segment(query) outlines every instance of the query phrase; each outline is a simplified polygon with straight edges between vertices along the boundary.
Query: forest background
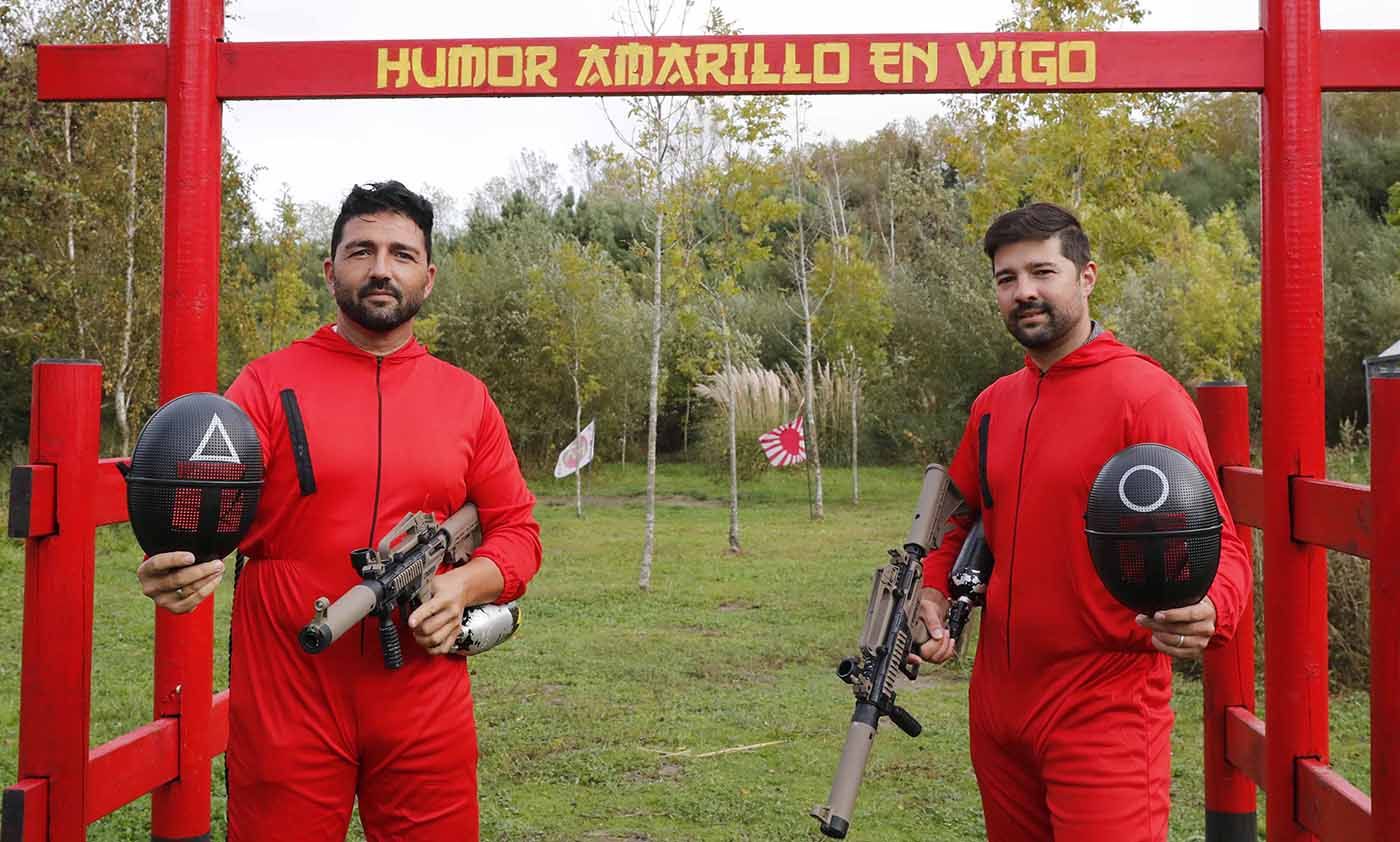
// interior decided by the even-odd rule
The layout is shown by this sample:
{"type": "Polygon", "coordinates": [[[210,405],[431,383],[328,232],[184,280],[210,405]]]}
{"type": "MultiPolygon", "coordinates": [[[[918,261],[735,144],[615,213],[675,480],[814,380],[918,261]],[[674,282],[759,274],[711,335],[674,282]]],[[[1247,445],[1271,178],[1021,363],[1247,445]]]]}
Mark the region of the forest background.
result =
{"type": "MultiPolygon", "coordinates": [[[[659,460],[698,462],[732,478],[731,548],[738,550],[739,482],[766,469],[755,436],[800,411],[806,415],[820,510],[820,465],[917,464],[949,458],[975,394],[1022,361],[997,315],[979,234],[997,213],[1033,200],[1058,201],[1076,210],[1090,235],[1101,276],[1091,304],[1096,318],[1188,385],[1227,378],[1249,382],[1257,430],[1260,374],[1258,100],[1253,94],[1045,94],[949,98],[946,112],[925,122],[893,123],[864,139],[814,142],[803,134],[803,101],[778,97],[635,100],[620,109],[616,144],[577,146],[569,188],[555,165],[530,151],[473,196],[454,196],[420,183],[439,211],[433,246],[440,280],[418,326],[431,350],[485,379],[509,422],[517,451],[531,471],[542,471],[588,419],[597,418],[599,462],[646,462],[655,349],[655,447],[659,460]]],[[[0,291],[8,305],[0,330],[0,453],[24,461],[32,362],[42,357],[92,357],[104,363],[104,454],[126,453],[157,399],[164,124],[160,103],[69,104],[36,102],[33,42],[153,42],[165,38],[165,3],[158,0],[0,1],[0,213],[0,291]]],[[[1327,429],[1339,459],[1365,476],[1366,398],[1362,361],[1400,340],[1400,93],[1325,95],[1324,144],[1327,429]]],[[[271,219],[255,213],[251,167],[224,147],[219,385],[223,387],[248,360],[309,333],[333,315],[320,272],[336,207],[281,198],[271,219]]],[[[1003,30],[1096,30],[1142,18],[1136,0],[1019,0],[1003,30]]],[[[735,33],[742,23],[711,7],[694,29],[735,33]]],[[[851,487],[825,491],[859,499],[859,470],[850,470],[851,487]]],[[[666,23],[642,14],[640,29],[666,23]]]]}

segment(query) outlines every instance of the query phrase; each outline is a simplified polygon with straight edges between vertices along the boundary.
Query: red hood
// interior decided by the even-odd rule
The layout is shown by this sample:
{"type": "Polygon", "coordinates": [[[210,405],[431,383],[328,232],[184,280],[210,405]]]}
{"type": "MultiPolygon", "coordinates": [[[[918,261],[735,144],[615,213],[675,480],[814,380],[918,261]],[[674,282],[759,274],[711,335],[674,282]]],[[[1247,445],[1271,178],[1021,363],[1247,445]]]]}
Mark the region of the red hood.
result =
{"type": "MultiPolygon", "coordinates": [[[[360,348],[349,341],[336,330],[334,324],[329,324],[322,327],[310,336],[295,342],[294,344],[306,344],[319,349],[352,356],[372,358],[376,356],[360,348]]],[[[418,358],[428,354],[427,348],[417,341],[416,336],[410,338],[406,344],[392,353],[384,357],[385,363],[396,363],[418,358]]]]}
{"type": "MultiPolygon", "coordinates": [[[[1135,357],[1146,361],[1159,368],[1163,368],[1156,360],[1118,341],[1111,331],[1104,330],[1083,345],[1053,364],[1046,374],[1058,373],[1070,370],[1092,367],[1117,359],[1135,357]]],[[[1025,366],[1036,375],[1040,375],[1040,369],[1029,355],[1024,358],[1025,366]]]]}

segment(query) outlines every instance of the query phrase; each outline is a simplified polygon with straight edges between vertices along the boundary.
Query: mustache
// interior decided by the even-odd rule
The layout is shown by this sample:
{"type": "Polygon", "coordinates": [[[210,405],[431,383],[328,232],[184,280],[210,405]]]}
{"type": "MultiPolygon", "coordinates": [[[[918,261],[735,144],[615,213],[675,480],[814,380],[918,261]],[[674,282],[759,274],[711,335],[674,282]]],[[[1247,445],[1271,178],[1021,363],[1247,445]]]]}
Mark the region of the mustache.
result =
{"type": "Polygon", "coordinates": [[[1013,314],[1013,318],[1020,318],[1024,316],[1036,314],[1048,314],[1050,309],[1048,305],[1043,303],[1027,303],[1029,304],[1018,305],[1013,314]]]}
{"type": "Polygon", "coordinates": [[[403,297],[402,292],[389,279],[381,279],[368,282],[357,293],[357,298],[364,299],[374,294],[383,292],[392,295],[396,300],[401,302],[403,297]]]}

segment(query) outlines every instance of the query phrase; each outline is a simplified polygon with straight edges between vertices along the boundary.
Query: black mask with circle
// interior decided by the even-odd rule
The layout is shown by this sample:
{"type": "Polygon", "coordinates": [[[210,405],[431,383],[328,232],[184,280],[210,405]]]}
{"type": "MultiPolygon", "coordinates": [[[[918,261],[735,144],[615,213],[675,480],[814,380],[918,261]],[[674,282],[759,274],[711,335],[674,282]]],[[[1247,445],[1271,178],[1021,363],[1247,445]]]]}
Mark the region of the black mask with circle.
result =
{"type": "Polygon", "coordinates": [[[1091,488],[1085,517],[1088,548],[1098,575],[1110,594],[1130,609],[1144,614],[1194,604],[1204,598],[1216,576],[1220,553],[1222,520],[1210,483],[1193,461],[1180,452],[1162,444],[1148,443],[1127,447],[1105,462],[1091,488]]]}

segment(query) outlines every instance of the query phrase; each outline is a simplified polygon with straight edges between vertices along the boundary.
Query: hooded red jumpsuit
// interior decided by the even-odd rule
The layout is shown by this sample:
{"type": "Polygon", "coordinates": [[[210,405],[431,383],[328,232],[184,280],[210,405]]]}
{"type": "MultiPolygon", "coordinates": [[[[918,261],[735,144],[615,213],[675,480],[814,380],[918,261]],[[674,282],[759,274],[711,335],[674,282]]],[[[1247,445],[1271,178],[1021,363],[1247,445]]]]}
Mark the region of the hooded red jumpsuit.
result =
{"type": "Polygon", "coordinates": [[[226,392],[253,420],[263,447],[267,475],[257,515],[240,549],[249,559],[237,582],[232,624],[230,723],[227,758],[229,840],[342,840],[356,796],[368,839],[477,840],[476,739],[468,673],[463,658],[427,655],[398,617],[405,665],[394,672],[385,668],[374,617],[315,657],[302,652],[296,638],[320,595],[335,599],[359,581],[348,559],[351,549],[375,545],[405,514],[424,510],[441,520],[469,501],[478,505],[484,540],[474,554],[494,560],[505,580],[501,603],[519,597],[539,566],[541,550],[533,503],[511,447],[504,420],[479,379],[428,354],[416,340],[382,359],[365,353],[327,326],[310,337],[249,364],[226,392]]]}
{"type": "MultiPolygon", "coordinates": [[[[1043,372],[1027,357],[1025,368],[997,380],[974,400],[967,427],[950,469],[950,479],[981,519],[995,563],[987,592],[969,695],[971,747],[990,842],[1159,842],[1166,839],[1170,799],[1171,663],[1150,645],[1151,632],[1135,624],[1135,613],[1117,602],[1100,582],[1088,552],[1083,518],[1091,485],[1103,463],[1124,447],[1143,442],[1164,443],[1188,455],[1208,477],[1225,521],[1218,575],[1208,594],[1217,610],[1215,641],[1227,640],[1251,591],[1252,571],[1223,500],[1198,413],[1183,388],[1154,361],[1102,333],[1043,372]]],[[[954,518],[954,526],[926,566],[925,584],[947,594],[947,574],[971,523],[954,518]]]]}

